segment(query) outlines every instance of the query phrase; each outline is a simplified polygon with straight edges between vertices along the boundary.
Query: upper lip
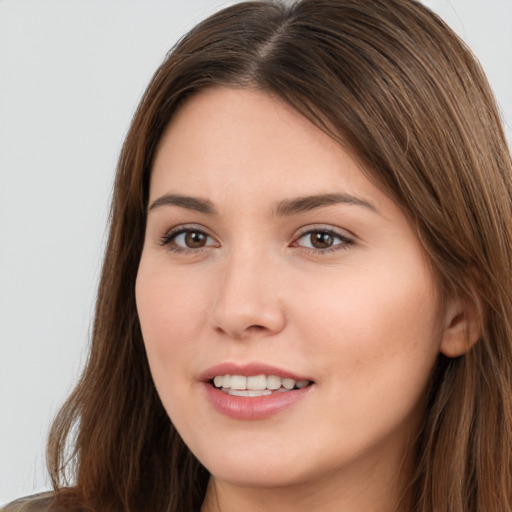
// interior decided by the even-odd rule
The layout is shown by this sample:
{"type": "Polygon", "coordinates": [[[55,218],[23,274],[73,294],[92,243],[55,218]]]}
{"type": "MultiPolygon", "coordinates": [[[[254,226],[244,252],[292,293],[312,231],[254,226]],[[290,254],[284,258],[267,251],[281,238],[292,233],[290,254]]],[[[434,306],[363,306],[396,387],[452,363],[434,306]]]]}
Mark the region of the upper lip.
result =
{"type": "Polygon", "coordinates": [[[298,381],[313,381],[308,376],[300,375],[288,370],[264,363],[256,362],[244,363],[224,362],[213,366],[204,371],[199,377],[200,380],[206,382],[212,380],[215,376],[222,375],[236,375],[247,376],[265,375],[267,376],[272,375],[283,378],[289,378],[298,381]]]}

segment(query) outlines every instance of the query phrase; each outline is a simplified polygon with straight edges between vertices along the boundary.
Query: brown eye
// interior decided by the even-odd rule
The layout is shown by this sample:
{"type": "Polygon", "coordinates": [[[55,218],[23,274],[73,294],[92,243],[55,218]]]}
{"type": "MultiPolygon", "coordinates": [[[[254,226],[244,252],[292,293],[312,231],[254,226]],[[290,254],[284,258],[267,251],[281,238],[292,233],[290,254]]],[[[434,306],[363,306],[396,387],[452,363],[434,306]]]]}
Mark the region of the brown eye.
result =
{"type": "Polygon", "coordinates": [[[162,239],[162,245],[167,246],[172,249],[177,251],[190,250],[197,250],[212,246],[219,246],[214,239],[206,233],[200,230],[191,228],[192,229],[181,229],[165,235],[162,239]]]}
{"type": "Polygon", "coordinates": [[[334,237],[330,233],[322,232],[314,232],[309,235],[310,239],[311,246],[318,249],[326,249],[332,247],[334,241],[334,237]]]}
{"type": "Polygon", "coordinates": [[[325,251],[341,249],[346,249],[355,243],[352,240],[338,232],[328,229],[316,229],[303,233],[292,245],[320,252],[325,251]]]}
{"type": "Polygon", "coordinates": [[[184,233],[184,242],[187,248],[200,248],[205,246],[208,238],[204,233],[192,231],[184,233]]]}

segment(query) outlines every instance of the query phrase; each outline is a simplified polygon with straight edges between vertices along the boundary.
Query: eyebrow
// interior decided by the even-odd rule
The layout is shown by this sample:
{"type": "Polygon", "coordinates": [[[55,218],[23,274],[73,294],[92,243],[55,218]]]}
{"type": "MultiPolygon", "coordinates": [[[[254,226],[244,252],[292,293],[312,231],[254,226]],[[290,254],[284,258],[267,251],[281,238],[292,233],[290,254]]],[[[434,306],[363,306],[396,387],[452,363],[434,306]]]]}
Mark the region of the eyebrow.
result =
{"type": "Polygon", "coordinates": [[[340,204],[346,204],[359,206],[367,208],[376,213],[379,213],[376,207],[368,201],[349,194],[341,193],[329,193],[317,195],[307,196],[294,199],[286,200],[279,202],[273,213],[279,216],[287,216],[306,212],[318,208],[340,204]]]}
{"type": "MultiPolygon", "coordinates": [[[[273,213],[278,216],[287,216],[306,212],[318,208],[340,204],[346,204],[360,206],[367,208],[376,213],[379,213],[375,206],[365,200],[349,194],[343,193],[326,193],[328,194],[313,195],[280,201],[274,209],[273,213]]],[[[209,215],[216,215],[218,212],[212,202],[206,199],[176,194],[165,194],[152,202],[148,208],[148,212],[164,206],[175,206],[209,215]]]]}
{"type": "Polygon", "coordinates": [[[176,194],[165,194],[152,202],[148,208],[148,212],[163,206],[176,206],[187,209],[197,211],[201,213],[212,215],[218,212],[211,201],[204,199],[176,194]]]}

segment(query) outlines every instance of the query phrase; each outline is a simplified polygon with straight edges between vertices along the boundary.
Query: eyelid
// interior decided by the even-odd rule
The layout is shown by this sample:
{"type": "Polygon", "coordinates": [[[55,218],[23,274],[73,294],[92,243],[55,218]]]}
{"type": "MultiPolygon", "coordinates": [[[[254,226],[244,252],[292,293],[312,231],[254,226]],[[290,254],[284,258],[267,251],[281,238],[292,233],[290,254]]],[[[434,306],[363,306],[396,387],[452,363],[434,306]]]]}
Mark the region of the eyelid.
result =
{"type": "Polygon", "coordinates": [[[291,245],[292,247],[296,246],[302,249],[316,253],[323,253],[342,249],[346,249],[355,244],[355,236],[346,230],[327,225],[309,225],[311,226],[306,226],[300,229],[294,237],[291,245]],[[323,233],[328,234],[340,240],[341,241],[330,247],[321,249],[321,248],[304,247],[298,244],[298,242],[301,238],[314,233],[323,233]]]}
{"type": "Polygon", "coordinates": [[[197,252],[212,247],[219,247],[220,245],[216,237],[209,233],[207,229],[202,226],[195,224],[180,224],[166,231],[162,237],[161,235],[159,245],[164,246],[168,246],[169,249],[178,252],[197,252]],[[183,247],[176,245],[173,246],[172,243],[178,236],[188,232],[194,232],[199,233],[214,241],[214,244],[208,244],[202,247],[196,248],[183,247]]]}

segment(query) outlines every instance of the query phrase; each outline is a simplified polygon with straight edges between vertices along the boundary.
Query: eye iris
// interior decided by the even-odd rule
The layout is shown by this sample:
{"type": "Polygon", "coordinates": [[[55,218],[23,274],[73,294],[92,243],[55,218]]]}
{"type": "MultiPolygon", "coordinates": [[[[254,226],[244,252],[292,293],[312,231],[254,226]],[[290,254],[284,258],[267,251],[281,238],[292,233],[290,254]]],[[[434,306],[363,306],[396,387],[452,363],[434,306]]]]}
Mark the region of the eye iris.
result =
{"type": "Polygon", "coordinates": [[[206,243],[206,237],[203,233],[197,232],[192,232],[185,233],[185,244],[190,248],[197,248],[204,247],[206,243]]]}
{"type": "Polygon", "coordinates": [[[333,236],[328,233],[320,232],[316,232],[311,234],[311,242],[312,246],[319,249],[323,249],[328,248],[332,246],[334,241],[333,236]]]}

